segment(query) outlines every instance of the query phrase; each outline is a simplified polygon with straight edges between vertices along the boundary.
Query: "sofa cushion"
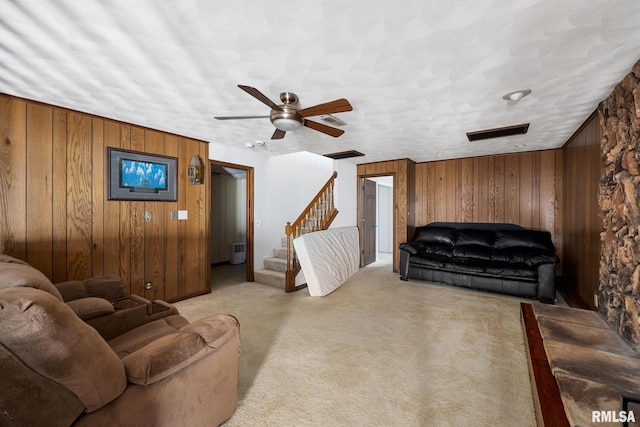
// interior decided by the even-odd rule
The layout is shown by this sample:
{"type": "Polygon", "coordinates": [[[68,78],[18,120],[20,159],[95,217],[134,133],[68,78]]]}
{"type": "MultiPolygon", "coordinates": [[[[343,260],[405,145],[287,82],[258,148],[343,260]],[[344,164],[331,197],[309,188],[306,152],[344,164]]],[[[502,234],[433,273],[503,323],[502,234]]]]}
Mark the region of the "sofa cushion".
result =
{"type": "Polygon", "coordinates": [[[529,247],[511,247],[509,248],[499,248],[494,250],[491,256],[491,260],[496,262],[525,264],[530,267],[534,267],[546,263],[558,263],[559,259],[556,255],[547,251],[529,247]]]}
{"type": "Polygon", "coordinates": [[[493,247],[496,238],[496,234],[493,230],[471,229],[459,229],[457,235],[456,246],[465,245],[480,245],[488,247],[493,247]]]}
{"type": "Polygon", "coordinates": [[[460,258],[454,257],[450,263],[445,263],[444,268],[454,272],[469,274],[476,274],[483,273],[486,269],[488,265],[488,261],[478,259],[468,258],[460,258]]]}
{"type": "Polygon", "coordinates": [[[425,245],[434,244],[453,246],[456,239],[456,229],[445,227],[433,227],[418,227],[415,232],[414,241],[419,241],[425,245]]]}
{"type": "Polygon", "coordinates": [[[555,248],[551,239],[550,233],[546,231],[530,230],[500,230],[496,232],[496,238],[494,246],[497,249],[501,249],[515,247],[526,247],[539,249],[555,253],[555,248]]]}
{"type": "Polygon", "coordinates": [[[451,261],[450,257],[445,257],[441,255],[433,254],[422,253],[411,256],[410,261],[410,265],[417,265],[422,267],[433,268],[443,268],[444,264],[451,261]]]}
{"type": "Polygon", "coordinates": [[[536,270],[524,263],[515,263],[511,262],[507,263],[497,262],[491,262],[486,269],[486,273],[506,278],[524,279],[522,278],[530,279],[534,279],[538,276],[536,270]]]}
{"type": "Polygon", "coordinates": [[[492,248],[490,247],[478,244],[464,244],[462,245],[458,244],[453,248],[452,252],[453,258],[464,258],[489,261],[491,260],[492,252],[492,248]]]}
{"type": "Polygon", "coordinates": [[[0,342],[18,358],[38,374],[69,389],[81,400],[89,412],[98,409],[121,394],[126,386],[126,378],[124,368],[120,360],[107,344],[93,328],[85,323],[65,304],[46,292],[26,287],[15,287],[0,291],[0,342]]]}

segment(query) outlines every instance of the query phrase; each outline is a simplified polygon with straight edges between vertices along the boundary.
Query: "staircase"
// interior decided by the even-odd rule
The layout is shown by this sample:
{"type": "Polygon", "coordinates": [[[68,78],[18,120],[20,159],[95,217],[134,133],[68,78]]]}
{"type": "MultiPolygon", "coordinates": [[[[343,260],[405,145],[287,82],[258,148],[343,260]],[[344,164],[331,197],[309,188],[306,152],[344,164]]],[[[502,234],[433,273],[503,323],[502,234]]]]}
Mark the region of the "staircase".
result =
{"type": "Polygon", "coordinates": [[[287,237],[283,236],[280,243],[280,247],[273,248],[273,256],[264,259],[264,269],[255,271],[255,281],[260,283],[277,286],[285,290],[286,284],[287,258],[287,237]]]}
{"type": "Polygon", "coordinates": [[[287,222],[285,229],[285,236],[281,238],[280,246],[273,249],[273,256],[268,258],[264,259],[264,269],[255,271],[255,281],[284,288],[288,293],[304,288],[306,284],[295,286],[295,279],[300,270],[300,266],[294,251],[292,240],[306,233],[328,229],[338,213],[334,203],[334,183],[338,173],[334,171],[331,177],[300,215],[293,223],[287,222]]]}

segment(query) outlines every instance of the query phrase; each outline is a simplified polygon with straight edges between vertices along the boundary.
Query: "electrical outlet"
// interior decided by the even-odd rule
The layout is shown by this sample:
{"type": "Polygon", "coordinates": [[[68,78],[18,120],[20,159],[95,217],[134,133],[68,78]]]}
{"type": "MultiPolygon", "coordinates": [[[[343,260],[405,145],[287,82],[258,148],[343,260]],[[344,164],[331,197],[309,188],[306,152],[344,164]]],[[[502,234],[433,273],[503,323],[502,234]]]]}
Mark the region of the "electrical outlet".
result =
{"type": "Polygon", "coordinates": [[[152,212],[150,211],[145,211],[144,214],[144,222],[147,223],[151,222],[152,220],[152,212]]]}
{"type": "Polygon", "coordinates": [[[599,299],[597,294],[595,294],[593,295],[594,303],[595,308],[598,308],[599,306],[599,299]]]}
{"type": "Polygon", "coordinates": [[[152,282],[146,282],[144,287],[146,291],[150,291],[152,288],[152,282]]]}
{"type": "Polygon", "coordinates": [[[178,211],[171,211],[171,220],[178,220],[178,211]]]}

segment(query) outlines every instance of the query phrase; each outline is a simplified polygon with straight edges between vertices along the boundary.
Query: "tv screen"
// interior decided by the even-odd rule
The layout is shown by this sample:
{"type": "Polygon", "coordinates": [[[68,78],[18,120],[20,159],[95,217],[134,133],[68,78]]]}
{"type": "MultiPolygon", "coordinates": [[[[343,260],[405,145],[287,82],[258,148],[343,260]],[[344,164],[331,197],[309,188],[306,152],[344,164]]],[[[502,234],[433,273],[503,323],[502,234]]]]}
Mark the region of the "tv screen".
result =
{"type": "Polygon", "coordinates": [[[168,165],[163,163],[158,163],[146,161],[138,161],[130,159],[120,158],[120,188],[126,188],[137,191],[151,191],[155,192],[167,190],[167,183],[168,165]]]}

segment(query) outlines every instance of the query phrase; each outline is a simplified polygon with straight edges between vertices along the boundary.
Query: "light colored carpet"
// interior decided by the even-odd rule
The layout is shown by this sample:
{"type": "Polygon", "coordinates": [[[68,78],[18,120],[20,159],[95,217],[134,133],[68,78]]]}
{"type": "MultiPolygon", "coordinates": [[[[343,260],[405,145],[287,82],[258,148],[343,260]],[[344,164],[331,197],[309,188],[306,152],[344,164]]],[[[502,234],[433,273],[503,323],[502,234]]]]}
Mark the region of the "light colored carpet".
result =
{"type": "Polygon", "coordinates": [[[215,313],[232,313],[239,319],[241,326],[239,405],[236,413],[224,426],[535,426],[535,421],[519,304],[523,299],[416,281],[402,282],[388,265],[363,268],[339,289],[325,297],[310,297],[305,289],[289,295],[273,286],[252,283],[216,286],[211,294],[175,303],[180,312],[191,321],[215,313]]]}

